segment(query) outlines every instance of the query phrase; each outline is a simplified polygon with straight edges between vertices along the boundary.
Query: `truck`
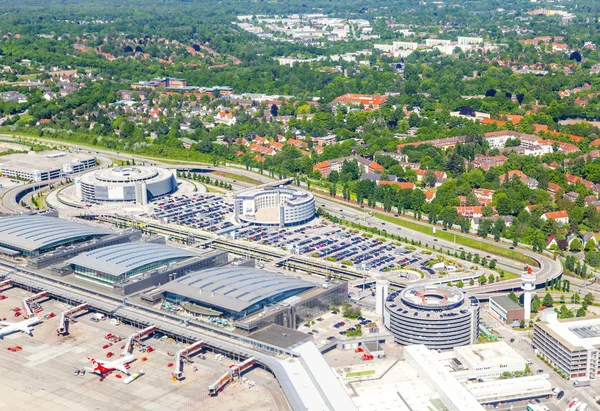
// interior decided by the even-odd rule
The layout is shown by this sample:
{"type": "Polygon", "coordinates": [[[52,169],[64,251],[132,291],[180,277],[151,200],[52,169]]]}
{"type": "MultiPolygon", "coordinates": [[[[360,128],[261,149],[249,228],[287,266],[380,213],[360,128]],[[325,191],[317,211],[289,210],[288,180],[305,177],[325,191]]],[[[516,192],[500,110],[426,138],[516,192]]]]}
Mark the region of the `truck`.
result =
{"type": "Polygon", "coordinates": [[[573,387],[577,388],[582,387],[590,386],[591,382],[592,381],[588,378],[577,378],[573,383],[573,387]]]}

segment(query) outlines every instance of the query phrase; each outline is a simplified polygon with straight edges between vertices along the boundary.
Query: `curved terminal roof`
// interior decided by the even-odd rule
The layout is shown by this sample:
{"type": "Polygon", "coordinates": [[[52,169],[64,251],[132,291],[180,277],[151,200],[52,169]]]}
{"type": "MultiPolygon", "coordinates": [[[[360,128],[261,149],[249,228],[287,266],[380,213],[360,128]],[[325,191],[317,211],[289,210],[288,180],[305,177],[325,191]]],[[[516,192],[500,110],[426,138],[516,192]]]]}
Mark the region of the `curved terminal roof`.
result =
{"type": "Polygon", "coordinates": [[[183,249],[171,247],[162,244],[143,242],[131,242],[133,243],[120,244],[102,248],[81,254],[69,260],[68,263],[76,265],[100,272],[115,276],[119,276],[134,270],[140,269],[145,266],[165,261],[165,264],[177,259],[184,259],[197,256],[199,255],[183,249]]]}
{"type": "Polygon", "coordinates": [[[281,294],[296,290],[299,292],[316,286],[315,284],[296,278],[249,267],[234,267],[228,266],[214,268],[195,272],[168,283],[161,287],[162,290],[169,292],[203,303],[233,311],[240,312],[266,299],[273,298],[281,294]]]}
{"type": "Polygon", "coordinates": [[[59,245],[95,236],[108,235],[108,231],[98,229],[94,227],[50,216],[36,215],[23,215],[0,218],[0,244],[12,248],[16,248],[30,252],[44,248],[45,249],[50,248],[54,245],[59,245]]]}

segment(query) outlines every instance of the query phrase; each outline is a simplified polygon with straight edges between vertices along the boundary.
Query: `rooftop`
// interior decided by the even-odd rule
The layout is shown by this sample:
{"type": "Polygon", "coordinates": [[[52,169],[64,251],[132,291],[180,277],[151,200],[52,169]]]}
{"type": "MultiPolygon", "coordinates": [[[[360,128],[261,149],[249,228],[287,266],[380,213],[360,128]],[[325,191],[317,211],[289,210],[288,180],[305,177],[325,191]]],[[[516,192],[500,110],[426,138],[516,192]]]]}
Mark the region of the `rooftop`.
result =
{"type": "Polygon", "coordinates": [[[75,155],[69,152],[57,151],[49,151],[35,152],[31,151],[26,154],[20,153],[6,155],[0,157],[0,168],[28,171],[38,170],[44,172],[58,169],[62,169],[64,164],[75,164],[82,160],[88,160],[94,157],[88,154],[79,154],[75,155]]]}
{"type": "Polygon", "coordinates": [[[161,244],[146,242],[131,242],[133,243],[121,244],[102,248],[81,254],[69,260],[68,263],[84,267],[93,270],[115,276],[119,276],[151,264],[164,261],[165,265],[172,260],[190,258],[198,255],[184,249],[171,247],[161,244]]]}
{"type": "Polygon", "coordinates": [[[499,306],[508,311],[511,310],[515,310],[523,308],[517,303],[506,296],[493,296],[489,298],[492,300],[499,305],[499,306]]]}
{"type": "Polygon", "coordinates": [[[578,348],[600,348],[600,318],[589,318],[583,317],[566,320],[559,320],[554,316],[549,316],[546,321],[538,324],[553,336],[571,349],[578,348]]]}
{"type": "Polygon", "coordinates": [[[275,324],[273,324],[250,335],[249,337],[284,349],[290,349],[302,343],[313,340],[311,336],[307,334],[288,328],[275,324]]]}
{"type": "Polygon", "coordinates": [[[161,287],[165,291],[169,292],[203,303],[233,311],[240,312],[264,300],[274,298],[282,294],[296,291],[296,293],[315,287],[317,285],[295,277],[270,272],[250,267],[243,267],[227,266],[204,270],[192,273],[170,282],[161,287]]]}
{"type": "Polygon", "coordinates": [[[49,247],[55,244],[68,243],[70,240],[75,241],[80,238],[85,238],[109,234],[110,232],[90,226],[54,217],[41,215],[23,215],[0,218],[0,244],[20,249],[31,252],[45,247],[49,247]]]}
{"type": "Polygon", "coordinates": [[[524,363],[525,361],[518,353],[505,342],[494,342],[485,344],[456,347],[453,349],[456,354],[464,365],[469,367],[470,369],[479,368],[487,364],[491,365],[496,364],[524,363]]]}

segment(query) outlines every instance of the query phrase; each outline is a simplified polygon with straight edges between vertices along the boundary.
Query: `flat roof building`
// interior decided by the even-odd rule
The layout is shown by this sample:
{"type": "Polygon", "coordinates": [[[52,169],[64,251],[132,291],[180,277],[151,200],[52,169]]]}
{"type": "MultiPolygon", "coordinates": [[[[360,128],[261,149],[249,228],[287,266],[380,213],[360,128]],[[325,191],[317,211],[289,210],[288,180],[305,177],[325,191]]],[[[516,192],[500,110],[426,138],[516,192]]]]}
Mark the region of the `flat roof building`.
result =
{"type": "Polygon", "coordinates": [[[74,174],[82,172],[96,165],[95,157],[82,153],[75,155],[69,152],[61,151],[47,151],[37,152],[31,151],[26,154],[11,154],[0,157],[0,173],[6,177],[36,182],[58,178],[62,176],[74,174]]]}
{"type": "Polygon", "coordinates": [[[493,342],[484,344],[456,347],[451,351],[439,354],[438,357],[442,360],[446,360],[448,366],[453,370],[452,375],[463,383],[471,381],[476,381],[480,379],[486,380],[499,378],[505,372],[523,372],[526,367],[526,360],[511,347],[504,342],[493,342]]]}
{"type": "Polygon", "coordinates": [[[404,348],[404,354],[407,361],[417,372],[420,377],[435,391],[439,393],[441,399],[446,407],[451,411],[484,411],[484,409],[469,391],[444,367],[440,363],[433,352],[423,345],[412,345],[404,348]]]}
{"type": "Polygon", "coordinates": [[[151,271],[161,267],[167,266],[171,263],[197,257],[196,253],[180,248],[170,247],[163,244],[148,242],[131,242],[102,248],[78,255],[67,262],[73,267],[76,275],[89,278],[98,281],[110,284],[118,283],[138,274],[151,271]]]}
{"type": "Polygon", "coordinates": [[[96,237],[107,235],[111,232],[86,225],[58,218],[54,215],[27,215],[13,216],[0,218],[0,248],[16,251],[27,257],[35,256],[61,246],[87,240],[96,237]]]}
{"type": "Polygon", "coordinates": [[[587,318],[583,317],[564,320],[558,320],[557,313],[551,310],[543,310],[542,315],[542,322],[535,322],[534,329],[533,344],[550,363],[570,378],[587,378],[595,380],[600,372],[599,361],[600,339],[600,318],[587,318]]]}
{"type": "Polygon", "coordinates": [[[491,296],[489,299],[489,310],[495,317],[505,324],[509,325],[518,326],[523,319],[524,321],[524,308],[517,303],[506,296],[491,296]]]}

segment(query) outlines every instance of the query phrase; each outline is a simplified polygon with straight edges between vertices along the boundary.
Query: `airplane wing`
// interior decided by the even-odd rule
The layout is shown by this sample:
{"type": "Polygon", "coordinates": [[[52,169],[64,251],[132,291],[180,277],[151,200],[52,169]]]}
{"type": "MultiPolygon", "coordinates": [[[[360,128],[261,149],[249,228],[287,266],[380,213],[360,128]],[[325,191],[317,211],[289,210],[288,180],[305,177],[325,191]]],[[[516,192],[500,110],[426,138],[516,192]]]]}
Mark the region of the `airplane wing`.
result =
{"type": "Polygon", "coordinates": [[[115,367],[115,369],[127,375],[130,375],[129,371],[125,368],[124,364],[122,364],[120,365],[115,367]]]}
{"type": "Polygon", "coordinates": [[[30,329],[28,324],[20,324],[18,325],[17,326],[19,331],[21,331],[30,335],[32,335],[32,330],[30,329]]]}
{"type": "Polygon", "coordinates": [[[8,326],[12,325],[12,323],[5,321],[0,321],[0,326],[8,326]]]}

